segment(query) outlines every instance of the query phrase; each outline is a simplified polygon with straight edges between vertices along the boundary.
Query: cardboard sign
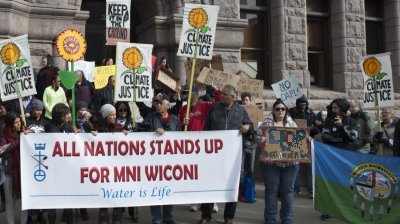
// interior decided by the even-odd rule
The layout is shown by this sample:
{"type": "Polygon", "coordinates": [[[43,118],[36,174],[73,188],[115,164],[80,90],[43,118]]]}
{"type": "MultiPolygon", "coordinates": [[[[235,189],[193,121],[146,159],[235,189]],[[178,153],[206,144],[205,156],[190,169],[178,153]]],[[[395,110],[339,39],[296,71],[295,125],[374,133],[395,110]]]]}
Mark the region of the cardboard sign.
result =
{"type": "Polygon", "coordinates": [[[160,82],[171,90],[175,92],[179,92],[180,88],[180,79],[169,70],[167,69],[163,66],[161,66],[157,73],[155,80],[160,82]]]}
{"type": "Polygon", "coordinates": [[[266,141],[263,145],[263,158],[267,161],[297,162],[307,163],[311,162],[311,145],[306,138],[309,136],[309,130],[305,128],[295,128],[273,127],[262,127],[263,135],[266,139],[266,141]]]}
{"type": "Polygon", "coordinates": [[[308,124],[307,126],[307,120],[305,119],[295,119],[295,122],[299,128],[307,128],[308,124]]]}
{"type": "MultiPolygon", "coordinates": [[[[79,70],[83,71],[85,78],[90,82],[94,82],[94,77],[95,63],[94,61],[92,62],[80,60],[74,62],[74,71],[78,71],[79,70]]],[[[68,62],[68,70],[71,71],[71,62],[68,62]]]]}
{"type": "Polygon", "coordinates": [[[115,101],[136,102],[141,102],[152,101],[154,93],[152,86],[152,54],[153,45],[145,44],[124,43],[118,42],[117,47],[116,66],[117,70],[115,88],[115,101]]]}
{"type": "Polygon", "coordinates": [[[1,76],[0,80],[1,100],[6,101],[19,98],[17,88],[19,88],[21,98],[22,97],[35,95],[36,91],[34,78],[34,74],[32,69],[32,65],[29,44],[27,35],[17,37],[0,41],[0,48],[1,52],[0,63],[0,68],[1,76]]]}
{"type": "Polygon", "coordinates": [[[99,89],[103,88],[107,85],[109,77],[110,76],[115,76],[116,72],[116,66],[114,65],[110,65],[108,66],[103,66],[95,67],[94,72],[94,83],[95,89],[99,89]]]}
{"type": "Polygon", "coordinates": [[[74,134],[62,133],[21,134],[21,159],[22,203],[23,209],[68,208],[87,208],[120,207],[202,203],[206,203],[211,201],[224,202],[231,202],[237,200],[242,149],[242,136],[237,129],[227,131],[189,132],[167,132],[162,135],[151,132],[141,132],[125,134],[121,133],[100,133],[95,136],[89,133],[74,134]]]}
{"type": "Polygon", "coordinates": [[[106,0],[106,37],[107,45],[116,45],[117,42],[130,42],[130,25],[131,21],[130,17],[131,13],[131,0],[106,0]]]}
{"type": "Polygon", "coordinates": [[[279,98],[286,104],[291,102],[303,96],[303,94],[300,89],[297,80],[291,76],[281,81],[271,85],[275,94],[277,98],[279,98]]]}
{"type": "Polygon", "coordinates": [[[391,61],[389,52],[384,54],[372,55],[365,57],[361,58],[360,65],[362,69],[364,80],[364,108],[369,109],[390,108],[394,107],[394,97],[393,83],[391,61]],[[375,93],[375,86],[377,91],[375,93]]]}
{"type": "Polygon", "coordinates": [[[179,46],[177,55],[186,57],[204,59],[211,59],[215,40],[216,22],[217,24],[218,16],[219,6],[204,5],[196,4],[185,4],[183,15],[183,21],[181,33],[179,46]]]}
{"type": "MultiPolygon", "coordinates": [[[[196,81],[203,67],[207,67],[213,69],[221,71],[224,71],[222,59],[222,56],[220,55],[214,55],[211,60],[200,59],[196,59],[195,66],[194,77],[194,81],[196,81]]],[[[192,64],[192,59],[188,58],[188,61],[184,61],[186,74],[187,82],[188,84],[191,76],[192,64]]]]}
{"type": "Polygon", "coordinates": [[[257,107],[259,106],[244,106],[245,109],[254,125],[254,129],[257,130],[258,130],[258,123],[263,121],[264,119],[264,114],[262,110],[257,107]]]}
{"type": "Polygon", "coordinates": [[[240,97],[241,93],[245,92],[249,92],[251,95],[252,99],[257,99],[255,98],[262,99],[263,97],[264,81],[262,80],[253,79],[245,78],[241,78],[237,88],[238,94],[238,99],[240,99],[240,97]]]}
{"type": "Polygon", "coordinates": [[[208,85],[212,86],[218,90],[222,90],[224,86],[224,85],[228,84],[232,85],[236,87],[237,86],[239,81],[240,81],[240,76],[238,75],[225,73],[221,71],[216,70],[205,67],[201,72],[197,79],[198,82],[208,85]]]}

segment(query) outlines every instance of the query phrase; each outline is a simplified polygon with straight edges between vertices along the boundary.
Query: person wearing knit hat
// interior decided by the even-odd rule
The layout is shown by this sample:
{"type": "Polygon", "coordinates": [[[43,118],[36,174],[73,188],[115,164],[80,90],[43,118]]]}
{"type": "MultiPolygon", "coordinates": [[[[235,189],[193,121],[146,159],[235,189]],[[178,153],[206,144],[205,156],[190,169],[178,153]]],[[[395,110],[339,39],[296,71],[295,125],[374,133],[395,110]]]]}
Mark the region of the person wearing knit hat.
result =
{"type": "Polygon", "coordinates": [[[101,107],[100,112],[102,116],[103,119],[105,119],[112,113],[114,113],[115,116],[116,111],[115,107],[113,105],[109,104],[106,104],[101,107]]]}
{"type": "Polygon", "coordinates": [[[42,101],[41,101],[38,99],[32,99],[30,103],[30,108],[31,112],[33,110],[43,110],[43,105],[42,101]]]}
{"type": "Polygon", "coordinates": [[[43,103],[38,99],[33,99],[30,104],[30,115],[26,120],[28,129],[30,133],[40,133],[45,132],[45,127],[49,125],[50,121],[50,120],[43,116],[43,103]]]}

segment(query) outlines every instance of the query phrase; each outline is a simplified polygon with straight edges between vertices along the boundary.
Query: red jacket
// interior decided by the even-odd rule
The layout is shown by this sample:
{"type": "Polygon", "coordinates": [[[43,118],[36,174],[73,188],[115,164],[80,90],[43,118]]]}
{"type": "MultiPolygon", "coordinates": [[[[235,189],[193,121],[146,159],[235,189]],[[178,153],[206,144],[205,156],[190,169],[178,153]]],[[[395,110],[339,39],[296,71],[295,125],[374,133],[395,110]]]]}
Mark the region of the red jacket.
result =
{"type": "MultiPolygon", "coordinates": [[[[212,103],[213,102],[204,102],[196,104],[190,111],[189,120],[188,130],[191,131],[201,131],[204,129],[205,123],[209,108],[211,107],[212,103]]],[[[181,125],[184,125],[183,122],[186,115],[187,106],[184,106],[180,109],[178,118],[181,125]]]]}

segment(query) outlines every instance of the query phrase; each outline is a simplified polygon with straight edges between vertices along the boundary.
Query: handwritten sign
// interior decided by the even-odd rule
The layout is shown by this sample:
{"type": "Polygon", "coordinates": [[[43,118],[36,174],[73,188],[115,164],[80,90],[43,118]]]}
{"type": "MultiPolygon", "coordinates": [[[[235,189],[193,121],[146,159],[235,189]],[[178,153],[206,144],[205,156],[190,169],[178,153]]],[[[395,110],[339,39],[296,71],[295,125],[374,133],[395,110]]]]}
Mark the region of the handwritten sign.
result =
{"type": "Polygon", "coordinates": [[[297,80],[291,76],[281,81],[271,85],[275,94],[277,98],[279,98],[286,104],[299,98],[303,96],[303,94],[301,91],[297,80]]]}
{"type": "Polygon", "coordinates": [[[160,82],[170,89],[175,92],[179,92],[180,88],[180,79],[170,71],[164,67],[162,66],[161,66],[157,73],[156,78],[155,80],[160,82]]]}
{"type": "MultiPolygon", "coordinates": [[[[194,77],[194,81],[196,81],[203,67],[207,67],[213,69],[221,71],[224,71],[222,59],[222,56],[220,55],[214,55],[211,60],[201,59],[197,59],[195,63],[194,77]]],[[[189,60],[184,62],[185,66],[186,75],[187,81],[188,82],[191,76],[192,64],[192,59],[188,58],[189,60]]]]}
{"type": "Polygon", "coordinates": [[[89,133],[74,134],[60,133],[33,134],[21,135],[21,163],[22,201],[23,209],[66,208],[85,208],[118,207],[202,203],[213,201],[224,202],[231,202],[237,200],[241,158],[242,148],[242,137],[238,130],[224,131],[192,132],[167,132],[161,136],[151,132],[139,132],[126,135],[122,133],[99,133],[96,137],[89,133]]]}
{"type": "Polygon", "coordinates": [[[197,79],[198,82],[208,85],[212,86],[218,90],[222,90],[224,86],[224,85],[228,84],[232,85],[236,87],[237,86],[239,81],[240,81],[240,76],[238,75],[225,73],[221,71],[216,70],[205,67],[201,72],[197,79]]]}
{"type": "Polygon", "coordinates": [[[237,88],[238,94],[238,99],[240,99],[240,97],[241,93],[245,92],[249,92],[251,95],[253,100],[257,98],[262,99],[263,97],[264,81],[262,80],[253,79],[245,78],[241,78],[237,88]]]}
{"type": "Polygon", "coordinates": [[[17,90],[19,87],[20,95],[21,97],[35,95],[36,91],[34,78],[34,74],[32,69],[32,65],[29,44],[27,35],[17,37],[0,41],[1,58],[0,69],[1,76],[0,80],[1,84],[0,86],[1,92],[1,100],[4,101],[15,99],[19,97],[17,90]]]}
{"type": "Polygon", "coordinates": [[[311,155],[310,151],[311,146],[307,139],[309,135],[308,129],[304,128],[294,128],[272,127],[263,127],[263,134],[266,139],[266,141],[263,146],[263,158],[267,161],[273,161],[296,162],[302,162],[307,163],[311,161],[311,155]]]}
{"type": "Polygon", "coordinates": [[[392,68],[391,64],[390,53],[383,53],[385,54],[371,55],[361,58],[360,65],[362,69],[364,81],[364,108],[369,109],[387,108],[394,107],[394,92],[393,87],[392,68]],[[374,85],[377,91],[374,91],[374,85]]]}
{"type": "Polygon", "coordinates": [[[117,42],[130,42],[130,25],[131,21],[130,17],[131,13],[130,11],[131,7],[131,0],[106,0],[106,35],[107,45],[116,45],[117,42]]]}
{"type": "Polygon", "coordinates": [[[110,76],[115,76],[116,72],[116,66],[114,65],[110,65],[108,66],[103,66],[95,67],[94,72],[94,83],[95,89],[99,89],[103,88],[107,85],[109,77],[110,76]]]}
{"type": "Polygon", "coordinates": [[[219,6],[206,5],[196,4],[185,4],[183,15],[183,21],[181,33],[179,46],[177,55],[191,58],[195,57],[201,59],[211,59],[215,40],[216,27],[218,16],[219,6]]]}

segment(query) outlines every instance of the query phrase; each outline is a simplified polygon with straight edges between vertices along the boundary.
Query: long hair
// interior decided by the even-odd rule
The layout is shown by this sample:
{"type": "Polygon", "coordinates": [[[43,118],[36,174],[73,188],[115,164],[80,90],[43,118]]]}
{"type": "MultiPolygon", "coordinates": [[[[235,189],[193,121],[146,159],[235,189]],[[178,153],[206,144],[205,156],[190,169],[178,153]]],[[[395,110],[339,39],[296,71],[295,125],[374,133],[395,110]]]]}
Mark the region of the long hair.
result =
{"type": "MultiPolygon", "coordinates": [[[[5,118],[5,126],[8,130],[10,134],[17,134],[22,130],[14,130],[14,123],[17,118],[20,118],[16,113],[12,112],[13,113],[8,113],[5,118]]],[[[22,124],[21,125],[22,127],[22,124]]]]}
{"type": "MultiPolygon", "coordinates": [[[[273,110],[275,110],[275,106],[279,104],[282,104],[285,108],[285,115],[283,120],[284,124],[285,125],[286,125],[288,116],[288,108],[284,102],[279,98],[274,102],[272,109],[273,107],[273,110]]],[[[273,113],[272,112],[274,121],[276,121],[275,114],[273,113]]]]}
{"type": "Polygon", "coordinates": [[[66,105],[63,103],[59,103],[55,105],[52,110],[52,122],[57,125],[61,125],[64,122],[62,118],[66,116],[67,114],[71,113],[70,108],[66,105]]]}

